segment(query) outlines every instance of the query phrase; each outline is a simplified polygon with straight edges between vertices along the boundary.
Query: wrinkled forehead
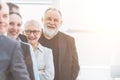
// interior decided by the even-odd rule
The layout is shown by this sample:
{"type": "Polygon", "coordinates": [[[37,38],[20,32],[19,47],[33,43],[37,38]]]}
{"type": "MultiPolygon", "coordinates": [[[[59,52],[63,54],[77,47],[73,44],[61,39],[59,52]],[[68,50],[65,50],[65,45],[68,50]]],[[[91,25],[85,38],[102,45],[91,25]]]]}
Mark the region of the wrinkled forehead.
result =
{"type": "Polygon", "coordinates": [[[49,15],[53,15],[57,16],[62,17],[59,11],[57,10],[53,10],[55,9],[51,10],[53,9],[49,10],[44,14],[49,15]]]}

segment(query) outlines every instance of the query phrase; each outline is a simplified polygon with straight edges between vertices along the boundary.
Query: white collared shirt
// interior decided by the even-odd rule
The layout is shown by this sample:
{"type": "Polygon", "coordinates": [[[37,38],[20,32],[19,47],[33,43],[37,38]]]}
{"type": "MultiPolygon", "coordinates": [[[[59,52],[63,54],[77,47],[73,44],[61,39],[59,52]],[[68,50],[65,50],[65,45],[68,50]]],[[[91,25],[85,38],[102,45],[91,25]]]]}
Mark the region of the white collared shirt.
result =
{"type": "Polygon", "coordinates": [[[43,52],[40,44],[38,44],[37,48],[34,50],[37,62],[38,67],[38,71],[40,69],[44,69],[45,63],[46,60],[43,59],[45,59],[44,55],[45,57],[45,53],[43,52]]]}
{"type": "Polygon", "coordinates": [[[33,64],[33,68],[35,79],[36,80],[40,80],[38,70],[36,59],[36,58],[35,54],[31,45],[30,44],[31,56],[33,64]]]}
{"type": "Polygon", "coordinates": [[[44,47],[39,43],[36,49],[34,50],[37,62],[38,69],[39,75],[41,80],[53,80],[54,78],[54,70],[53,57],[52,50],[45,47],[44,47]],[[42,69],[42,74],[41,72],[42,69]]]}

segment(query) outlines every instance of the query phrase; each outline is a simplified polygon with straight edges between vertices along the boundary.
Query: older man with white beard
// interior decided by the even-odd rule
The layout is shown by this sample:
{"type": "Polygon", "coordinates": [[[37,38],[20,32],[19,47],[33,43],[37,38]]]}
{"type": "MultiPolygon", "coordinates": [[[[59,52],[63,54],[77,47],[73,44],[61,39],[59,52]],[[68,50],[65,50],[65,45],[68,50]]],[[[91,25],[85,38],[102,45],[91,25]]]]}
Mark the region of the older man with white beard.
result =
{"type": "Polygon", "coordinates": [[[78,74],[79,70],[79,66],[77,52],[76,50],[74,38],[59,31],[59,29],[62,24],[62,15],[60,11],[58,9],[54,8],[48,8],[45,12],[45,13],[42,19],[43,27],[43,34],[42,34],[40,39],[39,40],[40,43],[44,46],[52,49],[53,53],[54,62],[55,70],[55,76],[54,80],[76,80],[76,78],[78,74]]]}

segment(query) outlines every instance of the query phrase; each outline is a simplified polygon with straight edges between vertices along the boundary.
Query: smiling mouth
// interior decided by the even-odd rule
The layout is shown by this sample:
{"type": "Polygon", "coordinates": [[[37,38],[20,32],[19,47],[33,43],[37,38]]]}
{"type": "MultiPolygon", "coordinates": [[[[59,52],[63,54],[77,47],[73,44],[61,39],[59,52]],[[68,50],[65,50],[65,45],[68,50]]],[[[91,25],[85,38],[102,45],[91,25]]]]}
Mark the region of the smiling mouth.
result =
{"type": "Polygon", "coordinates": [[[11,31],[11,34],[15,34],[13,35],[19,34],[17,32],[13,31],[11,31]]]}
{"type": "Polygon", "coordinates": [[[55,29],[55,27],[49,26],[47,27],[50,29],[55,29]]]}
{"type": "Polygon", "coordinates": [[[30,40],[35,40],[35,38],[27,38],[30,40]]]}

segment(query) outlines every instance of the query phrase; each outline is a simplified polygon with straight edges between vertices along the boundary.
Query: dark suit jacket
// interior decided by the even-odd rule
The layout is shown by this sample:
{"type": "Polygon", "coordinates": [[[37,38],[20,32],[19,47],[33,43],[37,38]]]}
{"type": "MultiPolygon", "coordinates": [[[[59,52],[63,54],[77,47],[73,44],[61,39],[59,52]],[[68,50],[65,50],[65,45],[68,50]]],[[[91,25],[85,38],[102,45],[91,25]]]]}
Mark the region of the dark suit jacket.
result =
{"type": "Polygon", "coordinates": [[[0,35],[0,80],[9,80],[7,76],[7,74],[10,70],[12,73],[12,77],[13,75],[14,80],[30,80],[26,67],[25,63],[24,62],[23,56],[21,52],[20,44],[19,44],[16,42],[3,35],[0,35]]]}
{"type": "MultiPolygon", "coordinates": [[[[33,66],[31,55],[32,54],[30,49],[30,45],[24,42],[19,42],[21,43],[22,53],[23,54],[25,63],[29,74],[29,76],[31,80],[35,80],[35,78],[33,68],[34,64],[33,66]]],[[[11,73],[12,72],[8,73],[9,80],[13,80],[13,75],[12,77],[11,73]]]]}
{"type": "MultiPolygon", "coordinates": [[[[59,80],[76,80],[76,78],[78,74],[79,70],[79,66],[77,52],[76,50],[74,38],[65,34],[61,32],[60,31],[57,35],[57,36],[59,40],[58,39],[59,52],[60,50],[59,55],[59,80]]],[[[42,44],[42,36],[40,39],[40,43],[42,44]]],[[[43,45],[44,47],[44,44],[43,45]]]]}
{"type": "Polygon", "coordinates": [[[21,41],[26,42],[27,42],[27,39],[25,35],[21,34],[19,34],[18,37],[19,37],[21,41]]]}
{"type": "Polygon", "coordinates": [[[60,80],[76,80],[77,74],[78,76],[79,69],[79,65],[77,53],[74,39],[73,37],[67,35],[60,32],[58,33],[59,37],[59,47],[60,51],[59,58],[59,66],[60,70],[59,68],[60,74],[60,80]]]}
{"type": "Polygon", "coordinates": [[[34,71],[33,70],[33,66],[34,66],[32,61],[31,54],[32,54],[30,49],[30,45],[26,44],[28,43],[21,42],[21,47],[23,52],[25,63],[27,67],[28,72],[30,76],[30,78],[31,80],[35,80],[34,71]]]}

